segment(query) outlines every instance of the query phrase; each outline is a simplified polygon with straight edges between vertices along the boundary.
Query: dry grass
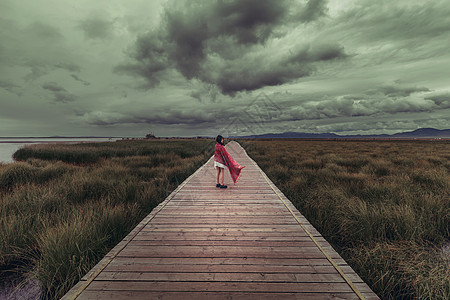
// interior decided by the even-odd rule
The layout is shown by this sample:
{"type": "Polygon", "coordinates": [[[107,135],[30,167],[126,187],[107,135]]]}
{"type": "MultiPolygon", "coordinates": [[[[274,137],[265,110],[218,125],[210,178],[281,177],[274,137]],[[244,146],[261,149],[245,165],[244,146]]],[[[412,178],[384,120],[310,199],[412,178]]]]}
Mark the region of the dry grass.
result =
{"type": "Polygon", "coordinates": [[[450,272],[448,254],[442,259],[442,247],[449,243],[450,219],[450,141],[348,141],[264,140],[239,140],[249,154],[292,202],[349,262],[382,299],[444,299],[450,295],[450,272]]]}
{"type": "Polygon", "coordinates": [[[59,298],[66,292],[157,205],[168,196],[173,189],[199,167],[212,155],[215,142],[207,140],[160,140],[156,141],[129,141],[125,142],[61,145],[36,145],[17,151],[15,157],[27,160],[21,162],[0,165],[0,269],[9,269],[19,266],[20,272],[38,279],[43,288],[45,298],[59,298]]]}

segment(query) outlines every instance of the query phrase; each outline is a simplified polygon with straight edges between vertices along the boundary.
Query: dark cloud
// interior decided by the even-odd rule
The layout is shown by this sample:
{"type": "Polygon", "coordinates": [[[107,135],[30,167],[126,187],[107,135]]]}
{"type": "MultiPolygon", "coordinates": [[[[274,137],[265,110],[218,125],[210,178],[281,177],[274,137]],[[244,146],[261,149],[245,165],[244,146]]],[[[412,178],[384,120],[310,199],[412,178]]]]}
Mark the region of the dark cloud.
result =
{"type": "Polygon", "coordinates": [[[210,11],[203,15],[206,25],[212,25],[212,32],[208,32],[209,38],[213,38],[221,35],[234,37],[238,44],[255,44],[264,42],[269,37],[273,30],[273,26],[281,23],[288,11],[287,1],[271,0],[267,1],[253,0],[245,1],[217,1],[216,5],[212,7],[210,11]]]}
{"type": "Polygon", "coordinates": [[[72,94],[67,92],[55,92],[54,95],[54,101],[56,102],[65,103],[74,101],[76,97],[72,94]]]}
{"type": "Polygon", "coordinates": [[[76,97],[61,86],[58,83],[54,82],[47,82],[42,85],[42,88],[51,91],[54,97],[53,100],[56,102],[65,103],[74,101],[76,97]]]}
{"type": "Polygon", "coordinates": [[[6,90],[11,93],[13,93],[19,96],[23,95],[22,94],[22,88],[19,86],[15,84],[5,81],[0,80],[0,88],[2,88],[6,90]]]}
{"type": "Polygon", "coordinates": [[[71,74],[71,77],[80,82],[84,84],[83,85],[87,86],[91,84],[90,83],[80,78],[76,75],[75,74],[71,74]]]}
{"type": "MultiPolygon", "coordinates": [[[[280,85],[291,81],[295,79],[310,75],[315,70],[313,63],[316,62],[342,58],[347,57],[342,48],[336,45],[323,45],[316,48],[306,47],[298,50],[285,57],[278,57],[272,61],[264,56],[250,56],[243,59],[237,59],[233,62],[229,62],[228,66],[221,71],[215,81],[211,81],[211,83],[216,83],[221,89],[224,94],[232,94],[239,91],[246,91],[255,90],[262,87],[280,85]]],[[[208,81],[211,79],[205,76],[204,81],[208,81]]]]}
{"type": "Polygon", "coordinates": [[[299,20],[306,22],[310,22],[315,20],[319,18],[320,17],[325,16],[328,9],[327,8],[327,1],[325,0],[312,0],[308,1],[304,9],[300,12],[299,16],[299,20]]]}
{"type": "Polygon", "coordinates": [[[106,39],[111,37],[113,33],[113,27],[114,21],[108,20],[105,18],[97,16],[90,16],[80,22],[79,26],[84,32],[86,38],[91,39],[106,39]]]}
{"type": "Polygon", "coordinates": [[[67,91],[63,87],[58,84],[54,82],[47,82],[42,85],[42,88],[55,92],[63,91],[67,91]]]}
{"type": "Polygon", "coordinates": [[[217,85],[224,94],[234,94],[240,91],[250,91],[266,86],[279,85],[309,75],[314,69],[314,62],[324,61],[346,57],[344,49],[336,43],[307,44],[299,46],[294,44],[284,52],[269,43],[285,34],[286,27],[294,27],[317,19],[326,14],[326,1],[310,0],[303,6],[292,0],[248,0],[220,1],[189,1],[184,2],[176,1],[167,6],[161,26],[156,29],[138,37],[136,43],[127,53],[135,62],[115,66],[114,72],[142,77],[147,80],[150,86],[156,86],[165,72],[174,68],[187,79],[195,78],[207,83],[217,85]]]}
{"type": "Polygon", "coordinates": [[[64,69],[71,72],[80,72],[81,70],[80,66],[77,65],[72,63],[58,62],[60,63],[55,64],[55,67],[58,68],[64,69]]]}
{"type": "Polygon", "coordinates": [[[165,45],[161,37],[152,32],[138,38],[136,44],[135,50],[133,54],[131,54],[138,63],[119,65],[114,68],[114,72],[121,74],[129,74],[135,76],[140,76],[147,79],[151,87],[159,83],[159,78],[162,74],[170,65],[168,54],[166,52],[165,45]]]}

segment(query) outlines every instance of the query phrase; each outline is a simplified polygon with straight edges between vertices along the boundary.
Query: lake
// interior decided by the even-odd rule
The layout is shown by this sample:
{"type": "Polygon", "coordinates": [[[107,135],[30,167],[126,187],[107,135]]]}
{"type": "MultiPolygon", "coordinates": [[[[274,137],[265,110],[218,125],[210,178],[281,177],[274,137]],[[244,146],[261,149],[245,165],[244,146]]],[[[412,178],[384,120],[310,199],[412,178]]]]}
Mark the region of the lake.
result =
{"type": "Polygon", "coordinates": [[[13,153],[23,146],[32,144],[53,143],[71,143],[94,142],[100,142],[115,141],[120,138],[0,138],[0,163],[9,163],[14,162],[12,157],[13,153]]]}

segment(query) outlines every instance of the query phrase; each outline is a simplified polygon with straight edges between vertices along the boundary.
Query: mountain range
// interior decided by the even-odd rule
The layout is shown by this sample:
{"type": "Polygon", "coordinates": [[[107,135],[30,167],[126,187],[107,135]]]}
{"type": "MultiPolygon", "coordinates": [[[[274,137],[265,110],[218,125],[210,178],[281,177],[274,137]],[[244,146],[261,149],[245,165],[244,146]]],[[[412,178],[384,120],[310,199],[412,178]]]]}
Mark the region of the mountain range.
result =
{"type": "Polygon", "coordinates": [[[394,138],[403,138],[407,139],[420,138],[450,138],[450,129],[445,129],[441,130],[432,128],[421,128],[416,130],[407,132],[403,132],[390,135],[386,134],[372,135],[340,135],[332,133],[318,133],[320,134],[312,133],[291,132],[277,133],[271,133],[255,135],[239,136],[233,136],[230,138],[301,138],[312,139],[317,138],[321,139],[356,138],[381,138],[385,139],[394,138]]]}

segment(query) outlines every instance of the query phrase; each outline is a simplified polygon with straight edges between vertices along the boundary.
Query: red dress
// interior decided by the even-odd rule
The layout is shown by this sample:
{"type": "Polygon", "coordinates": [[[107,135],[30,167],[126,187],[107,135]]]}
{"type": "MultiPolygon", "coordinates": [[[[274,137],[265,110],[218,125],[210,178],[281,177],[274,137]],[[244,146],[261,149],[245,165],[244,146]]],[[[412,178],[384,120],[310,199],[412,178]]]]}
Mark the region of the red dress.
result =
{"type": "Polygon", "coordinates": [[[231,156],[227,151],[224,146],[219,143],[216,143],[215,147],[215,151],[214,160],[226,166],[227,166],[234,184],[236,184],[236,183],[240,177],[241,170],[246,166],[240,166],[231,156]]]}

